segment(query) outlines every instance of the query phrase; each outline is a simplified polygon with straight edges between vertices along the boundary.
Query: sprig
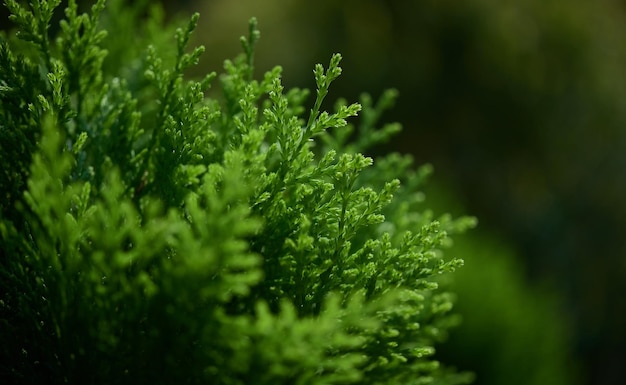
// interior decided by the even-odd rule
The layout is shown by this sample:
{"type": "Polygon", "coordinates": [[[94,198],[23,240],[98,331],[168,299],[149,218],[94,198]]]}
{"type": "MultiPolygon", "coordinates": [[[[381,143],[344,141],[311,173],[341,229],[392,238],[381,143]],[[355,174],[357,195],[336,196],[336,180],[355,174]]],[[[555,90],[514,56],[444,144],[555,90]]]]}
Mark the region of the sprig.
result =
{"type": "Polygon", "coordinates": [[[39,0],[30,2],[30,10],[28,10],[15,0],[6,0],[4,4],[8,9],[10,13],[9,19],[17,25],[19,29],[17,36],[23,40],[34,43],[37,47],[40,53],[45,59],[48,68],[51,68],[51,59],[50,40],[48,34],[50,24],[54,11],[62,1],[60,0],[51,0],[53,1],[39,0]]]}

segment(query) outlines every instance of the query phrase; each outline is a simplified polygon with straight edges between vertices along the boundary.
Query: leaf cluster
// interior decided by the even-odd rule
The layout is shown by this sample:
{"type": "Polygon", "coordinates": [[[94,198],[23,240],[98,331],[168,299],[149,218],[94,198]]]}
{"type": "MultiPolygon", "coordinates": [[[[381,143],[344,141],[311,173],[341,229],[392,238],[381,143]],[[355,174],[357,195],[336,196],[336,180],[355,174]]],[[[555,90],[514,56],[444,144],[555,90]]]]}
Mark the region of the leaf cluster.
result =
{"type": "MultiPolygon", "coordinates": [[[[103,30],[106,24],[126,26],[142,12],[143,2],[126,12],[108,14],[104,1],[98,1],[88,13],[80,14],[75,0],[70,2],[53,45],[49,33],[50,21],[59,1],[31,1],[27,7],[10,0],[5,1],[20,32],[0,42],[0,127],[2,183],[0,319],[2,323],[1,376],[13,382],[30,383],[402,384],[452,384],[466,382],[470,377],[452,372],[434,359],[434,346],[457,319],[450,313],[454,296],[439,287],[437,277],[463,264],[461,260],[442,257],[449,233],[474,225],[472,219],[435,218],[419,209],[421,198],[417,190],[429,168],[414,172],[410,158],[394,155],[375,161],[361,153],[399,130],[396,124],[377,129],[379,115],[394,102],[395,92],[386,93],[376,105],[365,95],[361,104],[338,102],[332,113],[321,110],[331,83],[341,74],[340,55],[333,55],[327,68],[317,64],[314,71],[317,88],[311,109],[305,106],[309,90],[283,90],[280,66],[268,71],[260,81],[253,78],[254,48],[260,35],[252,18],[248,37],[242,38],[243,55],[225,63],[223,75],[210,74],[199,80],[185,80],[184,71],[197,62],[204,48],[186,49],[199,15],[174,32],[175,49],[165,52],[167,33],[148,26],[139,35],[141,52],[130,52],[103,30]],[[204,93],[218,80],[223,97],[207,98],[204,93]],[[364,107],[363,117],[357,127],[347,122],[364,107]],[[351,132],[359,133],[359,141],[347,143],[351,132]]],[[[118,0],[110,2],[113,10],[125,9],[118,0]]]]}

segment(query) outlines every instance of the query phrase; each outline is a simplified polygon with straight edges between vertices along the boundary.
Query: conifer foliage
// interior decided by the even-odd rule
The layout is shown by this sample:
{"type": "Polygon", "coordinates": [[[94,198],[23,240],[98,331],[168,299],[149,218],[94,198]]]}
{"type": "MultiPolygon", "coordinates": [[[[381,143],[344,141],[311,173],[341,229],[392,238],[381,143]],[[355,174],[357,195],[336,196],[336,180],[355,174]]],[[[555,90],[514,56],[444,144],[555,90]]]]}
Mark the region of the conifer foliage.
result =
{"type": "Polygon", "coordinates": [[[254,49],[259,36],[255,19],[250,20],[248,37],[242,38],[243,55],[225,63],[222,75],[212,73],[199,80],[185,80],[184,71],[198,62],[204,47],[188,50],[187,44],[199,18],[196,13],[184,28],[162,28],[163,11],[143,0],[131,6],[120,0],[98,1],[84,14],[72,0],[62,14],[60,0],[20,2],[5,0],[18,32],[0,37],[0,382],[30,384],[465,384],[471,376],[457,373],[436,361],[434,346],[457,320],[451,312],[453,295],[440,287],[437,276],[454,271],[463,261],[442,256],[448,234],[473,226],[474,219],[436,218],[422,207],[418,188],[429,172],[428,166],[414,171],[410,157],[393,154],[375,161],[361,154],[399,130],[397,123],[378,127],[380,114],[392,105],[396,93],[390,90],[376,102],[364,95],[360,103],[337,102],[330,112],[323,111],[330,84],[341,74],[340,55],[333,55],[328,66],[315,65],[316,91],[309,109],[307,90],[282,88],[280,66],[270,70],[260,80],[254,79],[254,49]],[[346,121],[362,110],[354,124],[346,121]]]}

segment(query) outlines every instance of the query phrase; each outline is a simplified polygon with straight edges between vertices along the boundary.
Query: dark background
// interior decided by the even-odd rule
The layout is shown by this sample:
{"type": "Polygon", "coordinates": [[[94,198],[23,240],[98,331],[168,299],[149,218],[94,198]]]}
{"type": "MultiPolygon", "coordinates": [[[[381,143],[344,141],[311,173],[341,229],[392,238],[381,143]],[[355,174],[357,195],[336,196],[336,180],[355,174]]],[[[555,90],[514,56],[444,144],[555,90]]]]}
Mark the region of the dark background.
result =
{"type": "MultiPolygon", "coordinates": [[[[626,112],[626,2],[614,0],[515,0],[387,0],[308,1],[207,0],[167,2],[168,15],[202,13],[194,44],[203,44],[208,48],[196,73],[220,70],[222,61],[240,52],[238,37],[246,33],[248,18],[257,16],[262,36],[257,53],[257,75],[280,63],[284,68],[284,86],[314,88],[312,70],[315,63],[327,64],[333,52],[342,52],[344,75],[332,86],[330,98],[342,96],[355,101],[363,90],[377,97],[385,88],[397,88],[401,94],[396,106],[385,118],[403,123],[404,132],[379,152],[398,151],[413,154],[418,164],[432,163],[436,169],[430,198],[447,202],[455,214],[471,213],[481,221],[475,238],[485,241],[472,249],[477,254],[492,254],[518,273],[517,278],[504,277],[497,287],[482,287],[480,282],[469,283],[474,290],[485,297],[514,285],[529,288],[526,297],[481,311],[512,313],[512,318],[539,311],[535,325],[551,335],[565,329],[568,349],[552,353],[572,357],[573,365],[562,369],[582,384],[623,384],[626,378],[626,112]],[[551,309],[532,305],[549,296],[551,309]]],[[[480,351],[459,354],[453,343],[442,353],[463,369],[477,370],[479,384],[496,383],[482,367],[494,366],[495,362],[480,362],[480,351]]],[[[521,351],[520,366],[538,353],[521,351]]],[[[480,269],[490,269],[497,263],[484,261],[480,269]]],[[[6,27],[6,11],[3,7],[2,25],[6,27]]]]}

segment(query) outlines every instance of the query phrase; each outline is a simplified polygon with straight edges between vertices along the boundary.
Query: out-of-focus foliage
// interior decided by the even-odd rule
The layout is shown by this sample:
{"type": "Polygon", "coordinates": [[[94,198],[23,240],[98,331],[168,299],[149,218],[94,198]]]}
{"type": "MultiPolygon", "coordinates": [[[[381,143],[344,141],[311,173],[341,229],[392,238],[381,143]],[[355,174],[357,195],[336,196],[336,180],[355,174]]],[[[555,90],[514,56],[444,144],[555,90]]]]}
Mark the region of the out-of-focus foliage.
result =
{"type": "Polygon", "coordinates": [[[525,268],[506,245],[490,236],[477,236],[456,241],[452,250],[467,261],[467,268],[455,276],[453,286],[458,294],[458,310],[462,320],[459,327],[452,330],[448,343],[440,351],[440,357],[447,362],[452,362],[462,368],[472,368],[476,375],[476,384],[485,385],[541,385],[545,384],[564,385],[582,384],[583,379],[580,364],[572,358],[572,323],[564,314],[563,303],[554,294],[553,290],[528,283],[524,276],[525,268]]]}
{"type": "MultiPolygon", "coordinates": [[[[577,385],[585,383],[584,367],[572,353],[574,345],[574,325],[566,310],[566,304],[556,290],[553,281],[531,282],[527,279],[527,269],[511,247],[487,229],[480,228],[473,231],[471,238],[466,236],[455,237],[448,251],[468,261],[464,267],[453,276],[445,277],[441,280],[454,289],[457,297],[459,324],[450,331],[450,336],[438,350],[438,357],[462,369],[471,367],[476,376],[474,383],[480,385],[496,385],[504,383],[519,385],[540,385],[548,383],[557,385],[577,385]]],[[[428,206],[434,213],[445,209],[455,213],[465,211],[456,191],[450,187],[430,182],[424,190],[429,197],[428,206]]]]}
{"type": "MultiPolygon", "coordinates": [[[[539,281],[550,280],[566,300],[576,331],[576,349],[590,370],[590,382],[612,384],[624,382],[626,300],[622,294],[626,289],[626,199],[626,107],[626,7],[618,0],[517,0],[315,1],[211,1],[203,2],[212,20],[206,27],[225,36],[236,34],[230,29],[250,12],[271,19],[267,42],[272,41],[268,57],[282,56],[291,64],[284,78],[287,84],[307,84],[308,67],[300,65],[336,49],[345,54],[346,77],[336,85],[344,95],[352,95],[364,88],[378,92],[391,83],[401,94],[396,111],[407,128],[395,143],[395,149],[413,153],[418,160],[432,161],[438,171],[459,191],[467,209],[481,217],[483,226],[511,236],[528,266],[528,275],[539,281]]],[[[231,49],[221,40],[210,40],[208,45],[217,49],[231,49]]],[[[261,68],[267,60],[259,55],[261,68]]]]}

